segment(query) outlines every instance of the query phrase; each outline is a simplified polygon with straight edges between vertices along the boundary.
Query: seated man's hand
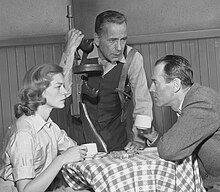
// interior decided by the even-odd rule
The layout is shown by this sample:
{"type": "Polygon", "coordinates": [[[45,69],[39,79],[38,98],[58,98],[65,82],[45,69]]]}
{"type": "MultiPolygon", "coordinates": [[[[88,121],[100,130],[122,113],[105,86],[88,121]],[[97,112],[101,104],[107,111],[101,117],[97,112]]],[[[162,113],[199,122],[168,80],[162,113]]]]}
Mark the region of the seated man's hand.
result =
{"type": "Polygon", "coordinates": [[[142,143],[135,141],[130,141],[124,149],[126,150],[124,151],[135,151],[140,150],[146,147],[144,143],[142,143]]]}

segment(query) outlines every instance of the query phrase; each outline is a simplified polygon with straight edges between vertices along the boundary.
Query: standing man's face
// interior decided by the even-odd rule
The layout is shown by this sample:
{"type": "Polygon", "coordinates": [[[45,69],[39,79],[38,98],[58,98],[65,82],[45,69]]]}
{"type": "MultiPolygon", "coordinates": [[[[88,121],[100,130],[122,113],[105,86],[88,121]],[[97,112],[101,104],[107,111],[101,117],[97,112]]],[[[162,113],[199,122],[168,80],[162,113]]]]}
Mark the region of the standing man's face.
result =
{"type": "Polygon", "coordinates": [[[111,23],[106,23],[104,27],[103,26],[103,30],[102,35],[101,33],[99,37],[96,33],[95,36],[95,42],[99,47],[99,49],[102,55],[108,60],[112,62],[115,62],[119,60],[123,57],[123,53],[125,46],[127,42],[127,27],[126,23],[119,24],[111,23]]]}
{"type": "Polygon", "coordinates": [[[164,74],[163,67],[164,69],[164,64],[163,62],[154,67],[152,77],[152,83],[150,88],[150,92],[152,92],[152,95],[157,106],[172,106],[172,104],[174,100],[174,91],[173,82],[167,83],[164,78],[164,74]]]}

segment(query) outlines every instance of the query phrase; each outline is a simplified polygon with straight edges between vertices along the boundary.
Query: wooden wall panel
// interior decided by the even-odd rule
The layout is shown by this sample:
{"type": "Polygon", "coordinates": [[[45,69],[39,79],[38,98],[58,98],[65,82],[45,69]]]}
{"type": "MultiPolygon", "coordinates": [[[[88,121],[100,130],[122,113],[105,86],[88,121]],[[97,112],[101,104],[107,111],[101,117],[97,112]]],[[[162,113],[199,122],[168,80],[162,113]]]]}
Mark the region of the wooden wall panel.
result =
{"type": "Polygon", "coordinates": [[[25,47],[23,46],[20,46],[16,47],[16,58],[17,64],[16,62],[17,67],[17,71],[18,81],[19,88],[20,88],[20,84],[21,85],[25,74],[27,70],[26,60],[25,57],[26,59],[25,51],[25,47]]]}
{"type": "MultiPolygon", "coordinates": [[[[1,100],[2,96],[2,90],[1,85],[0,87],[0,147],[2,148],[1,144],[2,146],[2,142],[4,135],[4,126],[3,117],[3,113],[2,98],[1,100]]],[[[2,84],[1,81],[1,77],[0,80],[0,85],[2,84]]]]}
{"type": "Polygon", "coordinates": [[[199,56],[198,45],[198,41],[196,40],[191,40],[190,43],[190,53],[191,53],[190,57],[192,65],[192,66],[194,73],[194,81],[200,83],[201,83],[201,81],[199,73],[200,69],[199,62],[199,56]]]}
{"type": "MultiPolygon", "coordinates": [[[[2,143],[3,138],[5,134],[5,131],[9,125],[15,121],[13,106],[18,102],[18,93],[23,80],[25,74],[27,70],[31,68],[32,66],[41,64],[46,63],[51,63],[58,64],[60,60],[62,52],[63,47],[63,43],[58,44],[40,45],[32,45],[1,47],[0,50],[0,64],[1,68],[0,73],[0,130],[0,142],[2,143]]],[[[61,127],[67,130],[66,121],[66,114],[67,109],[59,110],[53,110],[52,117],[59,125],[61,121],[61,127]]]]}
{"type": "Polygon", "coordinates": [[[2,135],[0,135],[1,139],[1,141],[5,134],[5,130],[7,127],[9,122],[12,122],[12,118],[11,103],[11,98],[10,83],[9,75],[8,60],[7,50],[6,48],[0,50],[0,54],[1,68],[0,72],[1,84],[1,107],[2,124],[1,131],[2,135]]]}
{"type": "Polygon", "coordinates": [[[218,38],[216,38],[215,41],[215,52],[216,64],[217,78],[216,80],[218,84],[218,89],[216,90],[220,90],[220,39],[218,38]]]}
{"type": "Polygon", "coordinates": [[[45,45],[43,46],[44,54],[44,63],[49,64],[53,64],[53,52],[52,45],[45,45]]]}
{"type": "Polygon", "coordinates": [[[207,56],[207,64],[208,68],[209,86],[214,89],[216,90],[218,89],[217,72],[217,66],[215,52],[215,39],[209,39],[207,42],[207,52],[206,50],[207,56]]]}
{"type": "Polygon", "coordinates": [[[53,48],[53,60],[54,64],[59,64],[61,58],[63,47],[61,44],[54,44],[52,48],[53,48]]]}
{"type": "Polygon", "coordinates": [[[11,115],[11,121],[15,120],[14,119],[14,112],[13,114],[14,108],[14,103],[17,103],[18,99],[17,98],[17,94],[19,89],[18,80],[17,71],[16,58],[16,54],[15,50],[17,50],[13,47],[9,47],[11,48],[7,48],[7,63],[10,63],[10,65],[7,65],[8,71],[8,76],[9,90],[10,106],[7,107],[10,107],[11,115]]]}
{"type": "Polygon", "coordinates": [[[44,60],[44,50],[42,45],[36,45],[34,48],[35,59],[36,65],[42,64],[45,63],[44,60]]]}
{"type": "Polygon", "coordinates": [[[200,70],[201,84],[206,85],[204,86],[209,86],[209,76],[208,71],[207,54],[206,43],[206,39],[203,40],[203,39],[198,41],[199,45],[199,60],[200,70]]]}
{"type": "MultiPolygon", "coordinates": [[[[194,81],[210,87],[220,92],[220,30],[214,30],[212,31],[206,31],[189,33],[165,34],[146,37],[145,36],[137,37],[131,37],[130,44],[142,53],[144,61],[144,67],[148,82],[148,88],[151,84],[151,78],[153,66],[157,59],[168,54],[175,54],[184,56],[191,62],[194,72],[194,81]]],[[[0,64],[1,68],[0,73],[0,142],[4,136],[6,128],[14,121],[13,106],[17,101],[17,94],[23,79],[24,75],[32,66],[44,63],[50,63],[59,64],[62,52],[64,48],[64,40],[60,37],[56,39],[49,37],[48,42],[44,36],[42,39],[35,40],[31,39],[29,44],[26,39],[23,44],[19,41],[13,44],[10,40],[8,44],[4,41],[2,47],[0,41],[0,64]]],[[[154,106],[153,109],[155,127],[162,133],[166,132],[176,120],[176,114],[168,107],[160,107],[154,106]]],[[[67,127],[67,112],[70,106],[66,106],[63,110],[54,110],[52,113],[52,118],[58,123],[60,127],[64,129],[69,133],[69,127],[67,127]]]]}
{"type": "Polygon", "coordinates": [[[34,66],[36,65],[36,61],[34,49],[34,46],[30,45],[32,46],[25,46],[25,62],[27,69],[28,70],[34,66]]]}

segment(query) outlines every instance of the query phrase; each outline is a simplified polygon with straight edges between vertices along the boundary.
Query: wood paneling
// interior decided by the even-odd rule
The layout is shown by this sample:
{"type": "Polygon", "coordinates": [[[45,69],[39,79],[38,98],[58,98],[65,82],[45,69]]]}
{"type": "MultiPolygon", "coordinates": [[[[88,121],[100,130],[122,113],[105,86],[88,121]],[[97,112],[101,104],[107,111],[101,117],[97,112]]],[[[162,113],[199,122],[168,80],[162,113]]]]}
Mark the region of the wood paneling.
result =
{"type": "MultiPolygon", "coordinates": [[[[156,34],[156,35],[129,37],[129,44],[135,47],[142,53],[144,60],[144,67],[148,81],[148,85],[150,88],[152,69],[156,60],[167,54],[177,54],[186,57],[191,63],[194,70],[194,78],[195,82],[199,82],[203,85],[211,87],[220,92],[220,68],[219,64],[220,58],[220,50],[219,46],[220,42],[220,30],[207,30],[205,31],[165,34],[156,34]]],[[[59,64],[63,48],[64,48],[64,38],[60,36],[56,37],[43,37],[27,39],[19,39],[14,41],[14,45],[12,40],[0,42],[0,114],[0,140],[1,142],[5,134],[5,130],[15,119],[13,113],[13,106],[17,101],[17,94],[23,78],[26,71],[32,66],[44,63],[48,63],[59,64]]],[[[168,107],[160,107],[154,106],[153,110],[154,116],[154,125],[161,133],[166,132],[176,120],[176,114],[168,107]]],[[[69,129],[67,126],[67,117],[68,105],[63,110],[54,110],[52,113],[52,118],[64,129],[69,133],[69,129]]]]}
{"type": "MultiPolygon", "coordinates": [[[[15,121],[14,113],[13,108],[18,101],[17,95],[24,76],[27,70],[31,68],[32,66],[42,64],[44,63],[59,64],[63,48],[63,42],[53,44],[52,43],[39,45],[40,44],[27,45],[5,46],[0,48],[0,64],[1,68],[0,73],[0,138],[1,144],[4,137],[6,128],[15,121]]],[[[66,123],[67,122],[66,117],[67,112],[66,108],[61,110],[53,110],[51,117],[63,128],[68,132],[68,129],[66,123]]]]}

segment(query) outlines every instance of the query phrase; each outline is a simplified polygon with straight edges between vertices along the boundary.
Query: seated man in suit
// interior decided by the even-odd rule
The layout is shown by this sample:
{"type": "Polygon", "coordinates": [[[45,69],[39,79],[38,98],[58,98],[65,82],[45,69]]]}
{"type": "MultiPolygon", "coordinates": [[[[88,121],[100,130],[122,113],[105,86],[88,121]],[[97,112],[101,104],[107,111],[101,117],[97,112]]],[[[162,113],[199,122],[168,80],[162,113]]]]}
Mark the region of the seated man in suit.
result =
{"type": "Polygon", "coordinates": [[[220,156],[220,95],[215,91],[210,88],[202,86],[193,82],[193,70],[188,60],[181,56],[173,55],[168,55],[156,61],[153,71],[151,90],[156,106],[169,106],[176,112],[178,117],[177,121],[165,134],[161,135],[152,127],[152,133],[141,131],[139,132],[146,137],[148,146],[157,146],[160,157],[166,160],[175,161],[181,160],[193,154],[198,159],[200,172],[207,190],[216,191],[220,191],[220,162],[219,164],[220,156]]]}

